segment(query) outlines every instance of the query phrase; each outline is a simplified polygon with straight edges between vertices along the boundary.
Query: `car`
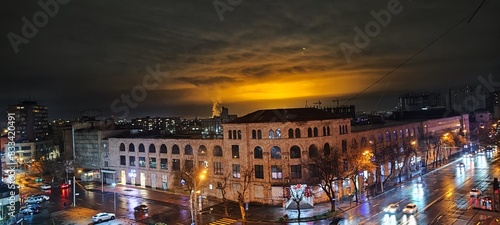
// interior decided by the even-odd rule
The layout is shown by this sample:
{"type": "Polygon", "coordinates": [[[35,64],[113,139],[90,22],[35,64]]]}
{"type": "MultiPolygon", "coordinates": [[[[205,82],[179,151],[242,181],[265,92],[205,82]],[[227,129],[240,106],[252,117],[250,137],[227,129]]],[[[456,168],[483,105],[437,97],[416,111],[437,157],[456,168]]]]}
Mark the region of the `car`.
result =
{"type": "Polygon", "coordinates": [[[40,211],[40,209],[35,207],[28,206],[26,207],[21,208],[19,212],[23,214],[32,214],[30,215],[37,213],[41,212],[40,211]]]}
{"type": "Polygon", "coordinates": [[[51,189],[51,185],[49,184],[43,184],[41,187],[42,190],[46,190],[51,189]]]}
{"type": "Polygon", "coordinates": [[[403,210],[403,213],[408,214],[413,214],[418,212],[418,208],[417,205],[413,204],[414,203],[410,203],[408,204],[407,204],[403,210]]]}
{"type": "Polygon", "coordinates": [[[29,196],[32,197],[40,197],[44,200],[48,201],[50,198],[50,196],[43,194],[36,194],[38,195],[29,196]]]}
{"type": "Polygon", "coordinates": [[[60,187],[64,189],[65,188],[69,188],[69,185],[65,183],[61,184],[60,187]]]}
{"type": "Polygon", "coordinates": [[[100,222],[109,220],[113,220],[117,217],[116,216],[114,213],[110,213],[103,212],[99,213],[95,214],[97,215],[92,216],[92,221],[95,222],[99,223],[100,222]]]}
{"type": "Polygon", "coordinates": [[[469,194],[471,196],[469,197],[474,197],[476,198],[480,196],[482,194],[481,190],[477,189],[472,189],[469,194]]]}
{"type": "Polygon", "coordinates": [[[147,213],[149,209],[148,206],[142,204],[140,205],[135,207],[134,210],[134,211],[139,212],[143,212],[147,213]]]}
{"type": "Polygon", "coordinates": [[[462,162],[461,161],[458,165],[459,168],[464,168],[465,166],[466,165],[462,162]]]}
{"type": "Polygon", "coordinates": [[[487,203],[488,204],[492,204],[492,197],[488,196],[485,196],[481,198],[481,203],[483,204],[487,203]]]}
{"type": "Polygon", "coordinates": [[[36,204],[34,203],[38,204],[44,201],[45,200],[41,197],[30,197],[26,199],[25,202],[27,204],[36,204]]]}
{"type": "Polygon", "coordinates": [[[392,203],[394,204],[389,204],[384,210],[385,212],[390,213],[396,213],[401,210],[400,209],[399,207],[400,207],[398,203],[392,203]]]}

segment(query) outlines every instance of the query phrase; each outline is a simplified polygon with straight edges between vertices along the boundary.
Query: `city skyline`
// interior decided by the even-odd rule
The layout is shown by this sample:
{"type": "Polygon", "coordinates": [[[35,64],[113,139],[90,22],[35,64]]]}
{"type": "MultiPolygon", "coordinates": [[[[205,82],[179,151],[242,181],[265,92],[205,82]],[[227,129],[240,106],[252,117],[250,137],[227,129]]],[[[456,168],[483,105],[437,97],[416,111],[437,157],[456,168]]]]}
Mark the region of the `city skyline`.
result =
{"type": "Polygon", "coordinates": [[[442,91],[453,87],[483,85],[486,89],[498,91],[498,82],[495,78],[499,72],[500,30],[497,23],[500,4],[494,1],[476,2],[460,2],[450,5],[444,2],[424,3],[414,1],[354,2],[339,2],[318,1],[313,4],[298,1],[276,2],[235,1],[189,2],[178,3],[157,1],[148,3],[124,2],[119,3],[92,1],[81,2],[48,0],[35,2],[8,2],[2,12],[2,66],[6,79],[0,84],[3,91],[0,103],[4,108],[30,98],[49,108],[49,118],[73,119],[79,117],[81,111],[92,109],[102,111],[104,116],[129,117],[160,116],[211,117],[213,103],[229,108],[231,114],[242,116],[259,109],[311,107],[320,100],[324,106],[334,106],[336,97],[343,101],[339,104],[354,104],[360,111],[380,111],[392,109],[397,105],[397,94],[424,91],[442,91]]]}

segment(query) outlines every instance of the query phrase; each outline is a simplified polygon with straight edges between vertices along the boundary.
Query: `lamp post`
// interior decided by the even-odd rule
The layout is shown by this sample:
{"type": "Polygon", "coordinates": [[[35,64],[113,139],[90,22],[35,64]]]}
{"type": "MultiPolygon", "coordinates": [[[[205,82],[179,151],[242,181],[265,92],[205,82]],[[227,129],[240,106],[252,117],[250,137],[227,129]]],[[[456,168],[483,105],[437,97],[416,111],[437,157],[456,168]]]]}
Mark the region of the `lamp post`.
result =
{"type": "MultiPolygon", "coordinates": [[[[191,190],[190,197],[190,206],[192,221],[191,225],[195,225],[196,223],[196,216],[194,215],[197,215],[196,208],[197,203],[196,201],[197,183],[196,177],[192,177],[189,173],[185,172],[186,175],[192,180],[193,184],[193,189],[191,190]]],[[[200,182],[205,178],[207,171],[205,168],[199,176],[200,182]]]]}
{"type": "Polygon", "coordinates": [[[115,192],[116,183],[114,182],[112,183],[114,198],[114,213],[116,213],[116,190],[115,192]]]}

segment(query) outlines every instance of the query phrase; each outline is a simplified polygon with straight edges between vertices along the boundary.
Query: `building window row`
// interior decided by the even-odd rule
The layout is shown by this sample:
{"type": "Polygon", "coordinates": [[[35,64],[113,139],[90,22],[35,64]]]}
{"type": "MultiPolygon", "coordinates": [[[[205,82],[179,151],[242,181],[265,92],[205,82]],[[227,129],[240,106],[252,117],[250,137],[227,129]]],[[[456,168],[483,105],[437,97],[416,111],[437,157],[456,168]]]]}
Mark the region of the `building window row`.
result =
{"type": "Polygon", "coordinates": [[[262,139],[262,132],[259,128],[259,130],[252,130],[252,139],[262,139]]]}
{"type": "MultiPolygon", "coordinates": [[[[208,152],[207,147],[203,145],[199,146],[199,147],[197,152],[198,156],[207,156],[208,152]]],[[[217,156],[222,157],[222,148],[219,146],[215,146],[213,150],[213,156],[217,156]]],[[[194,154],[193,149],[191,145],[186,145],[184,149],[184,154],[187,155],[192,155],[194,154]]],[[[178,145],[174,144],[172,147],[172,154],[180,154],[180,149],[178,145]]],[[[168,153],[166,144],[162,144],[160,147],[160,153],[168,153]]],[[[156,147],[154,144],[150,144],[148,152],[151,153],[156,153],[156,147]]],[[[133,143],[129,143],[129,152],[135,152],[135,147],[133,143]]],[[[139,152],[145,152],[145,148],[143,143],[139,144],[139,152]]],[[[119,147],[120,152],[121,151],[125,151],[125,144],[121,143],[119,147]]]]}
{"type": "MultiPolygon", "coordinates": [[[[148,162],[149,168],[153,169],[157,168],[157,158],[155,157],[150,157],[148,162]]],[[[168,162],[167,158],[160,158],[160,169],[164,170],[168,170],[168,162]]],[[[145,168],[146,166],[146,157],[138,157],[138,166],[141,167],[145,168]]],[[[133,167],[137,166],[136,161],[136,157],[134,156],[129,156],[129,163],[128,165],[133,167]]],[[[126,156],[121,155],[120,158],[120,165],[122,166],[126,166],[126,156]]]]}
{"type": "Polygon", "coordinates": [[[241,130],[228,130],[228,139],[242,139],[242,134],[241,130]]]}
{"type": "Polygon", "coordinates": [[[339,125],[339,133],[340,135],[344,134],[348,134],[348,126],[346,125],[339,125]]]}

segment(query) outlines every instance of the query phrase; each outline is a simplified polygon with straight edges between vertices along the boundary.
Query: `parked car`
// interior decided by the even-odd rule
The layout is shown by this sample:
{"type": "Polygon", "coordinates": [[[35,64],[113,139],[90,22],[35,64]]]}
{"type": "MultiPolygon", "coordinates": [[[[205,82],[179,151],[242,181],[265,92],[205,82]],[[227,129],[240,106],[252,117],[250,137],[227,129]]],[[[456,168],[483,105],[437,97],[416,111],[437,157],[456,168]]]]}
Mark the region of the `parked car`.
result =
{"type": "Polygon", "coordinates": [[[469,197],[474,197],[476,198],[480,196],[482,194],[481,190],[477,189],[472,189],[469,194],[471,196],[469,197]]]}
{"type": "Polygon", "coordinates": [[[51,185],[49,184],[43,184],[41,187],[42,190],[46,190],[51,189],[51,185]]]}
{"type": "Polygon", "coordinates": [[[46,201],[50,199],[50,196],[43,194],[36,194],[38,195],[29,196],[32,197],[40,197],[44,200],[46,200],[46,201]]]}
{"type": "Polygon", "coordinates": [[[41,212],[40,211],[40,209],[35,207],[30,206],[26,206],[26,207],[21,208],[19,212],[23,214],[32,214],[30,215],[37,213],[41,212]]]}
{"type": "Polygon", "coordinates": [[[458,165],[459,168],[464,168],[465,166],[466,165],[462,162],[461,161],[458,165]]]}
{"type": "Polygon", "coordinates": [[[134,210],[134,211],[138,212],[142,212],[147,213],[149,209],[148,206],[142,204],[140,205],[135,207],[134,210]]]}
{"type": "Polygon", "coordinates": [[[110,213],[102,212],[100,213],[95,214],[97,215],[92,216],[92,221],[95,222],[100,222],[110,220],[114,220],[116,216],[115,215],[114,213],[110,213]]]}
{"type": "Polygon", "coordinates": [[[36,204],[34,203],[38,204],[44,201],[45,200],[41,197],[30,197],[26,199],[25,202],[27,204],[36,204]]]}
{"type": "Polygon", "coordinates": [[[398,203],[392,203],[394,204],[389,204],[384,210],[385,212],[390,213],[398,213],[396,212],[400,211],[400,207],[398,203]]]}
{"type": "Polygon", "coordinates": [[[410,203],[408,204],[407,204],[403,210],[403,213],[408,214],[412,214],[417,213],[418,209],[417,205],[413,204],[414,203],[410,203]]]}

